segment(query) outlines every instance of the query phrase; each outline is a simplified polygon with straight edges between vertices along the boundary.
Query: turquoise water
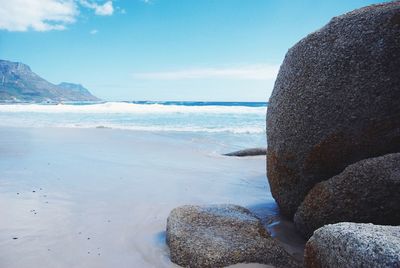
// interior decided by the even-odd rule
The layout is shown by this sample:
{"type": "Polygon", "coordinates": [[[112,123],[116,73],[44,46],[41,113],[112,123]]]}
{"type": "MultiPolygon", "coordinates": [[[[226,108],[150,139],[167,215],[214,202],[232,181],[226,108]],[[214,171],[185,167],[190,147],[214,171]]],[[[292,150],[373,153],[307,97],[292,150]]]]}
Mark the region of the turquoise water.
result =
{"type": "Polygon", "coordinates": [[[157,102],[141,101],[139,102],[116,102],[94,103],[73,103],[52,105],[38,104],[10,104],[0,105],[0,126],[25,127],[57,127],[80,128],[105,128],[135,130],[140,131],[185,133],[224,140],[232,140],[232,144],[239,148],[250,146],[265,146],[265,116],[267,107],[267,103],[225,102],[157,102]]]}

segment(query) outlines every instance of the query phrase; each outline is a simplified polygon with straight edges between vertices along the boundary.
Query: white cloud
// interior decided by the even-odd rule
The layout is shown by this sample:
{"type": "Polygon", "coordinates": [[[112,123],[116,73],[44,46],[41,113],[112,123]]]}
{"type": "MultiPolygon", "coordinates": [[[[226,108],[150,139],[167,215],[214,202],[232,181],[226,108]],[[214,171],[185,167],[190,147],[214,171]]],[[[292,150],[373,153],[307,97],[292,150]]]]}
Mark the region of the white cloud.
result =
{"type": "Polygon", "coordinates": [[[276,77],[279,69],[278,65],[259,64],[255,65],[250,65],[238,67],[224,68],[204,68],[190,69],[170,71],[158,72],[152,72],[134,73],[133,76],[136,79],[168,80],[200,79],[228,79],[251,80],[274,80],[276,77]]]}
{"type": "Polygon", "coordinates": [[[78,10],[75,1],[71,0],[0,0],[0,29],[11,31],[26,31],[30,29],[37,31],[60,30],[65,29],[67,25],[75,22],[75,18],[78,13],[78,10]]]}
{"type": "Polygon", "coordinates": [[[94,29],[89,32],[91,35],[94,35],[98,33],[98,30],[96,29],[94,29]]]}
{"type": "Polygon", "coordinates": [[[112,1],[108,1],[103,4],[98,4],[95,2],[90,2],[86,0],[81,0],[80,2],[83,6],[94,10],[96,15],[105,16],[109,16],[113,14],[114,12],[113,2],[112,1]]]}
{"type": "Polygon", "coordinates": [[[70,24],[75,23],[79,14],[79,6],[86,8],[92,9],[96,15],[105,16],[113,15],[114,11],[113,2],[110,0],[101,2],[104,4],[99,4],[98,2],[83,0],[0,0],[0,30],[17,31],[26,31],[30,30],[39,31],[64,30],[70,24]]]}

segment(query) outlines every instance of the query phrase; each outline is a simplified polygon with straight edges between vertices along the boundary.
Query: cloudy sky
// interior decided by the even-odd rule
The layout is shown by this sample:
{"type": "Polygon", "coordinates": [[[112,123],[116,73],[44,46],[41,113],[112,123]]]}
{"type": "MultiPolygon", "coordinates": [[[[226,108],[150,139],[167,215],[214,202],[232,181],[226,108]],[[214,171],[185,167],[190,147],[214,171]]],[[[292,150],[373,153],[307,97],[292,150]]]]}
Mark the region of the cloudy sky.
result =
{"type": "Polygon", "coordinates": [[[270,95],[277,72],[287,50],[302,37],[326,24],[330,18],[359,7],[378,2],[367,0],[323,0],[317,1],[303,0],[105,0],[0,0],[0,59],[23,62],[31,66],[34,71],[51,82],[58,83],[63,81],[81,83],[99,97],[109,100],[199,100],[222,101],[266,101],[270,95]]]}

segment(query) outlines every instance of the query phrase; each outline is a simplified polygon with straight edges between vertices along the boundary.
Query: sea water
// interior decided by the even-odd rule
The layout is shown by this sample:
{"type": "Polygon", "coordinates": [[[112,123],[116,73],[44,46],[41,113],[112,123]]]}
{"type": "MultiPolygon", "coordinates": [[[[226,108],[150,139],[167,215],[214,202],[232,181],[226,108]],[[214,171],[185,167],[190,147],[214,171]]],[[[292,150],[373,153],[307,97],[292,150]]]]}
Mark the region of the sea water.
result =
{"type": "Polygon", "coordinates": [[[105,128],[135,130],[139,131],[186,133],[195,137],[212,139],[221,146],[225,146],[227,150],[232,149],[239,149],[249,147],[265,147],[265,119],[267,103],[259,102],[183,102],[171,101],[163,102],[138,101],[134,102],[110,102],[94,103],[76,102],[60,104],[8,104],[0,105],[0,126],[25,127],[57,127],[80,128],[105,128]]]}

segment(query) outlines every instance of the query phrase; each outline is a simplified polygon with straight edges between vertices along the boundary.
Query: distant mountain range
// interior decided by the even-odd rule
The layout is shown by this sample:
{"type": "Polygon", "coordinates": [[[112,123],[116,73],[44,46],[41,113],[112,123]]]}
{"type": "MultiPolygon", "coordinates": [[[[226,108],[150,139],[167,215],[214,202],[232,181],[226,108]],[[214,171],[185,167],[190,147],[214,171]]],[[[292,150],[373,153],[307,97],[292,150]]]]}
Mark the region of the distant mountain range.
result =
{"type": "Polygon", "coordinates": [[[47,81],[33,72],[31,70],[29,66],[22,63],[12,62],[4,60],[0,60],[0,102],[52,102],[75,101],[97,101],[101,100],[94,96],[85,88],[82,85],[69,83],[64,82],[58,85],[53,84],[47,81]]]}

